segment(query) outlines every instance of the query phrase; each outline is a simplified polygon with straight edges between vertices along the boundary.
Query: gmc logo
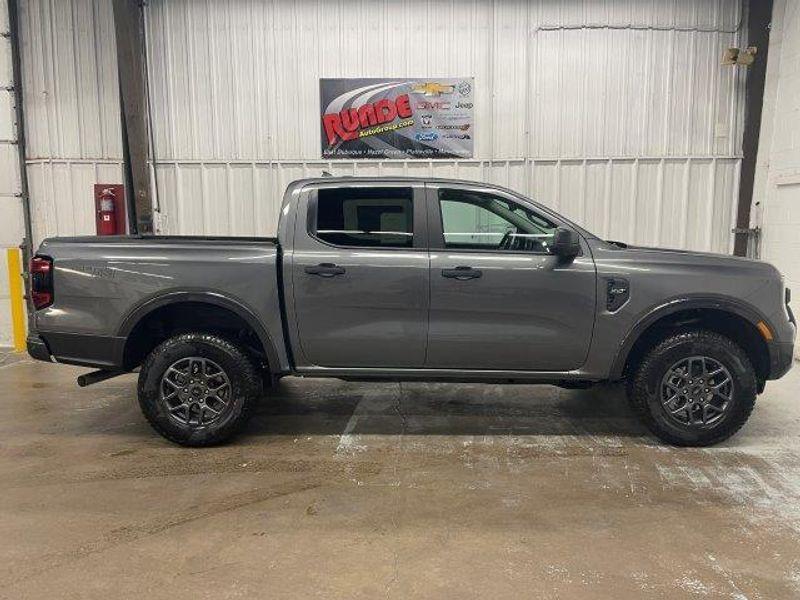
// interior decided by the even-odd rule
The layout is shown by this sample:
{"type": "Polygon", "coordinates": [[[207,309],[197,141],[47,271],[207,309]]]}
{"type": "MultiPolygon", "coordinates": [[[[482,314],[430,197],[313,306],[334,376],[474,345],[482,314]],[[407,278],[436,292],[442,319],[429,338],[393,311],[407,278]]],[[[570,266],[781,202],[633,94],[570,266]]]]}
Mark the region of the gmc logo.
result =
{"type": "Polygon", "coordinates": [[[433,102],[429,101],[421,101],[416,104],[416,110],[430,110],[434,111],[439,110],[451,110],[451,102],[437,101],[433,102]]]}

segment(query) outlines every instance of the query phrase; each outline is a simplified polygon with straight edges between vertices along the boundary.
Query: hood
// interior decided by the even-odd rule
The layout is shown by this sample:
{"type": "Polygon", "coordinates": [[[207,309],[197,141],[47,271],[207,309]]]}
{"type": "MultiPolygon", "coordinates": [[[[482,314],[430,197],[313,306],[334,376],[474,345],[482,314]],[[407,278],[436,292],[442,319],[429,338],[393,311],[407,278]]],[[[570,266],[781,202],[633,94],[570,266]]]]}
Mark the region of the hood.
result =
{"type": "Polygon", "coordinates": [[[770,263],[750,258],[717,253],[667,248],[629,245],[623,242],[609,241],[602,241],[594,247],[608,258],[614,257],[619,260],[645,263],[652,262],[662,264],[669,264],[713,268],[719,268],[725,271],[740,271],[742,275],[751,274],[781,278],[780,272],[770,263]]]}

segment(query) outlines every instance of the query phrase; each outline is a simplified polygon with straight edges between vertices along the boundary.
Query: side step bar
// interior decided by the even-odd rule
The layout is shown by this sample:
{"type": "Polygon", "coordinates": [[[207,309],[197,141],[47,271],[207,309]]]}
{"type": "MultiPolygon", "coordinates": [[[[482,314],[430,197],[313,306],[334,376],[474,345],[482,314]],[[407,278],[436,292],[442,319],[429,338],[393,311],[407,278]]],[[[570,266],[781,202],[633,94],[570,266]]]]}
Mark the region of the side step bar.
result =
{"type": "Polygon", "coordinates": [[[77,381],[78,386],[84,387],[110,379],[123,374],[125,371],[103,370],[97,370],[78,376],[77,381]]]}

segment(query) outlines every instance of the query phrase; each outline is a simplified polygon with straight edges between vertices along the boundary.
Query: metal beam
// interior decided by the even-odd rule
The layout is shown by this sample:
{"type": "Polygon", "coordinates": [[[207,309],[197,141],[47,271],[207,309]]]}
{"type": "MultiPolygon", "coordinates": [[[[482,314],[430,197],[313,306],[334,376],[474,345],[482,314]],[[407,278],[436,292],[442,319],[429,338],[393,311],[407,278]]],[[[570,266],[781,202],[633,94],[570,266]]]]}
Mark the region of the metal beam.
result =
{"type": "Polygon", "coordinates": [[[122,137],[126,174],[126,182],[135,218],[131,223],[131,232],[145,235],[153,233],[153,209],[148,162],[148,129],[144,40],[144,23],[141,3],[137,0],[113,0],[113,6],[122,121],[122,137]]]}
{"type": "MultiPolygon", "coordinates": [[[[8,0],[7,4],[12,67],[17,152],[19,168],[20,197],[23,211],[25,237],[22,244],[25,291],[25,296],[28,314],[32,314],[33,308],[30,292],[30,283],[28,275],[28,264],[34,250],[33,243],[32,221],[26,159],[26,144],[23,95],[23,80],[21,66],[21,48],[19,35],[18,6],[18,0],[8,0]]],[[[28,318],[28,327],[32,326],[33,320],[28,318]]]]}
{"type": "Polygon", "coordinates": [[[769,39],[773,0],[748,0],[748,21],[747,40],[749,46],[755,46],[757,50],[755,61],[748,69],[745,92],[745,117],[742,146],[743,154],[740,178],[740,184],[735,233],[734,254],[738,256],[747,256],[750,238],[756,233],[750,229],[750,218],[753,195],[766,74],[769,39]]]}

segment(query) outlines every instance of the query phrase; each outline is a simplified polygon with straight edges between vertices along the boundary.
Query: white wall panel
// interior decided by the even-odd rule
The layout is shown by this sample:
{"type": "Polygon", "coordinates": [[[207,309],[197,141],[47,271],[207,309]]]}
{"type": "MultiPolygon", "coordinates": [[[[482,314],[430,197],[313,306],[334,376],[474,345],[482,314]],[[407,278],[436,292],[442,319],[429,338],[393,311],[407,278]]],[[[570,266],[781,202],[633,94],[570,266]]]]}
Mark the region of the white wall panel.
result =
{"type": "Polygon", "coordinates": [[[21,0],[19,11],[26,136],[26,153],[35,244],[47,236],[95,233],[94,216],[93,183],[98,182],[123,182],[120,118],[115,42],[111,2],[104,0],[21,0]]]}
{"type": "Polygon", "coordinates": [[[25,99],[27,153],[29,158],[121,158],[120,122],[115,43],[111,3],[104,0],[21,0],[20,5],[20,31],[25,99]]]}
{"type": "MultiPolygon", "coordinates": [[[[774,4],[763,112],[753,202],[752,224],[762,228],[761,257],[775,265],[783,273],[787,286],[794,292],[793,311],[799,314],[797,299],[800,295],[800,207],[800,5],[792,0],[777,0],[774,4]]],[[[795,356],[800,359],[800,345],[795,344],[795,356]]]]}
{"type": "Polygon", "coordinates": [[[703,158],[699,159],[630,159],[478,161],[346,161],[268,162],[172,161],[158,163],[157,174],[161,199],[162,231],[174,234],[204,233],[222,235],[274,235],[282,193],[288,183],[297,178],[317,175],[324,170],[336,175],[401,175],[458,178],[493,182],[523,192],[557,210],[601,236],[638,244],[693,248],[706,251],[729,252],[730,232],[735,214],[739,160],[727,158],[703,158]]]}
{"type": "Polygon", "coordinates": [[[729,252],[731,215],[738,189],[744,75],[741,70],[719,65],[724,48],[741,45],[741,6],[736,0],[683,0],[669,3],[632,0],[583,1],[394,1],[290,2],[155,0],[146,6],[157,166],[164,232],[274,234],[275,216],[284,185],[294,177],[329,172],[372,175],[391,174],[451,176],[497,182],[532,195],[599,233],[634,242],[729,252]],[[470,161],[323,162],[319,160],[319,77],[434,76],[475,76],[476,86],[476,158],[470,161]]]}
{"type": "Polygon", "coordinates": [[[27,161],[27,167],[32,216],[33,236],[36,244],[46,237],[95,234],[95,225],[93,187],[96,182],[110,183],[123,181],[122,161],[116,160],[86,159],[41,159],[27,161]]]}
{"type": "Polygon", "coordinates": [[[591,23],[611,22],[624,27],[647,27],[653,16],[634,23],[620,2],[487,2],[354,1],[334,2],[194,2],[190,0],[157,0],[147,5],[157,147],[160,158],[193,159],[313,160],[319,157],[319,78],[338,76],[476,76],[477,158],[727,155],[735,155],[739,146],[738,126],[743,82],[737,69],[719,65],[723,49],[738,43],[739,33],[732,33],[740,8],[737,2],[715,0],[673,4],[672,21],[693,29],[675,30],[592,28],[591,23]],[[552,19],[555,4],[564,14],[564,24],[552,19]]]}

